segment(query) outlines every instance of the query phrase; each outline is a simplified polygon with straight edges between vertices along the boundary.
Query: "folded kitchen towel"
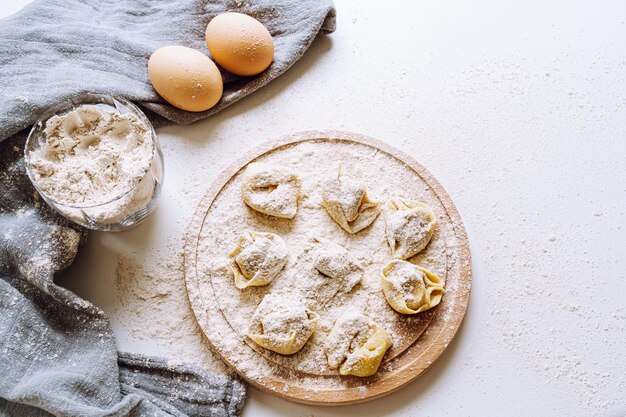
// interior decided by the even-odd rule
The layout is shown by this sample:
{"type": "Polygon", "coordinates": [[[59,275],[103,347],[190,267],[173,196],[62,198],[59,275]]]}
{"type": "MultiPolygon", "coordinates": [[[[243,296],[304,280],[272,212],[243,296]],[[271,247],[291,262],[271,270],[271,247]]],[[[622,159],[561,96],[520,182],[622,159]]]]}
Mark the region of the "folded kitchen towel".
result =
{"type": "Polygon", "coordinates": [[[87,236],[86,231],[57,215],[40,200],[24,172],[23,148],[27,129],[47,108],[76,94],[97,93],[123,96],[141,105],[155,124],[188,123],[211,115],[266,84],[285,71],[300,58],[318,34],[334,31],[335,13],[331,0],[47,0],[34,2],[15,15],[0,21],[0,415],[15,416],[238,416],[245,400],[246,386],[238,379],[223,375],[209,375],[190,365],[171,365],[164,359],[117,352],[110,323],[102,310],[54,283],[55,275],[70,264],[87,236]],[[187,113],[169,106],[153,90],[147,78],[147,59],[156,48],[169,44],[185,45],[208,53],[204,41],[204,29],[212,17],[226,11],[239,11],[254,16],[268,27],[275,41],[275,59],[269,69],[255,77],[239,77],[224,73],[225,88],[222,100],[211,110],[200,113],[187,113]]]}

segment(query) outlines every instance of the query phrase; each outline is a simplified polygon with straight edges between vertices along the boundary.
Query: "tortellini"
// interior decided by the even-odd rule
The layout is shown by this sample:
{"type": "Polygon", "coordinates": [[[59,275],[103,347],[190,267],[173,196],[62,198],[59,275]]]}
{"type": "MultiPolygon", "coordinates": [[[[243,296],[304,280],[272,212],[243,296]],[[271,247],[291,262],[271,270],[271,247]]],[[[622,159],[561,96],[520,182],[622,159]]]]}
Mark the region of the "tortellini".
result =
{"type": "Polygon", "coordinates": [[[249,231],[245,231],[241,237],[235,249],[228,254],[229,261],[229,265],[234,275],[235,284],[237,288],[243,289],[249,286],[261,286],[269,284],[285,266],[288,257],[286,245],[281,237],[273,233],[249,231]]]}
{"type": "Polygon", "coordinates": [[[296,302],[293,296],[270,293],[265,296],[257,308],[252,318],[248,337],[257,344],[274,352],[285,355],[290,355],[296,353],[304,346],[315,330],[319,315],[296,302]]]}
{"type": "Polygon", "coordinates": [[[336,222],[347,232],[353,234],[358,232],[366,228],[374,222],[380,212],[379,203],[369,198],[367,186],[361,181],[355,178],[344,170],[343,166],[340,163],[337,177],[322,184],[322,204],[332,219],[336,222]]]}
{"type": "Polygon", "coordinates": [[[349,293],[353,287],[361,281],[364,273],[364,269],[353,255],[343,247],[327,239],[314,237],[298,260],[298,270],[290,276],[292,287],[297,288],[301,291],[305,302],[316,310],[322,307],[339,293],[349,293]]]}
{"type": "Polygon", "coordinates": [[[314,238],[316,244],[313,251],[315,269],[324,275],[329,277],[339,282],[338,291],[349,292],[354,286],[360,282],[363,276],[364,270],[356,258],[348,251],[343,247],[327,239],[321,238],[314,238]]]}
{"type": "Polygon", "coordinates": [[[241,193],[243,201],[251,208],[262,213],[281,218],[291,219],[296,215],[300,193],[300,180],[297,174],[288,168],[272,164],[258,163],[250,163],[243,174],[243,180],[241,188],[241,193]]]}
{"type": "Polygon", "coordinates": [[[340,375],[352,375],[362,377],[370,376],[376,373],[386,352],[393,344],[391,335],[385,330],[360,313],[348,312],[338,318],[329,334],[324,348],[330,369],[339,369],[340,375]]]}
{"type": "Polygon", "coordinates": [[[433,236],[436,219],[434,212],[427,204],[411,200],[400,198],[392,198],[387,203],[385,207],[386,212],[385,217],[387,239],[393,258],[404,259],[412,257],[424,249],[427,245],[433,236]]]}
{"type": "Polygon", "coordinates": [[[386,299],[390,306],[396,311],[403,314],[414,314],[425,311],[439,304],[445,291],[441,279],[435,274],[420,266],[401,260],[392,260],[382,269],[382,288],[386,299]]]}

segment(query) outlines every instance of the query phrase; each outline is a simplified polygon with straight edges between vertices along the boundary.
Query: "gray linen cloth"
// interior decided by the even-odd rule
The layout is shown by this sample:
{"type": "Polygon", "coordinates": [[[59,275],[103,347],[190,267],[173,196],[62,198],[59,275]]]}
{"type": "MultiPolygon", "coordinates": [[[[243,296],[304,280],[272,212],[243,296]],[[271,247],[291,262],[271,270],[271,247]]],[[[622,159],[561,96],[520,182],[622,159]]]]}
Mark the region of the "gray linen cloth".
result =
{"type": "Polygon", "coordinates": [[[285,71],[300,58],[318,34],[334,31],[335,13],[331,0],[206,0],[153,1],[143,0],[47,0],[34,2],[17,14],[0,22],[0,415],[13,416],[235,416],[240,414],[245,400],[246,387],[240,380],[224,375],[210,375],[191,365],[171,365],[164,359],[117,352],[109,320],[101,310],[55,283],[55,275],[71,264],[80,246],[87,237],[86,231],[58,216],[41,201],[24,172],[23,147],[28,127],[49,107],[76,94],[97,93],[123,96],[140,104],[155,124],[188,123],[211,115],[266,84],[285,71]],[[268,27],[275,40],[275,60],[269,69],[255,77],[239,77],[224,73],[225,87],[223,99],[211,110],[200,113],[188,113],[171,107],[154,92],[147,78],[147,60],[152,51],[166,44],[181,44],[208,53],[204,41],[204,29],[212,17],[224,11],[239,11],[254,16],[268,27]]]}

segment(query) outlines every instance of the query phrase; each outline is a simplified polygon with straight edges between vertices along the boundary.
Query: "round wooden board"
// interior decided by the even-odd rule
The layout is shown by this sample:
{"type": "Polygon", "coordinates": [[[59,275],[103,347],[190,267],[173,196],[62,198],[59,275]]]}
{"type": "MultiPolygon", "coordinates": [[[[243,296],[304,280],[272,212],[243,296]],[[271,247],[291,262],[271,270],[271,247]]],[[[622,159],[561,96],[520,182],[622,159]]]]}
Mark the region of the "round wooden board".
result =
{"type": "MultiPolygon", "coordinates": [[[[468,304],[471,285],[471,257],[466,232],[458,212],[448,194],[435,178],[422,166],[406,154],[378,140],[355,133],[336,131],[307,131],[289,135],[277,140],[268,142],[248,152],[225,169],[210,186],[207,193],[200,202],[187,229],[184,258],[186,287],[192,309],[201,328],[214,351],[242,377],[257,388],[288,400],[317,405],[334,405],[358,403],[380,397],[396,390],[417,378],[440,357],[456,333],[462,321],[468,304]],[[256,159],[275,150],[302,142],[321,140],[344,141],[365,145],[385,153],[401,162],[423,180],[435,195],[453,227],[457,264],[452,277],[447,277],[446,293],[439,306],[431,310],[427,327],[414,343],[387,361],[391,363],[381,368],[375,376],[367,378],[320,375],[313,376],[319,378],[335,378],[341,380],[343,387],[330,389],[316,387],[314,380],[303,384],[296,384],[293,369],[278,369],[260,372],[246,365],[242,355],[233,354],[232,345],[226,342],[230,335],[222,334],[225,328],[231,329],[210,286],[202,281],[203,272],[198,265],[199,243],[203,227],[212,204],[222,190],[241,169],[256,159]],[[448,280],[455,284],[450,286],[448,280]]],[[[249,355],[256,355],[271,361],[248,344],[241,342],[237,348],[249,355]]]]}

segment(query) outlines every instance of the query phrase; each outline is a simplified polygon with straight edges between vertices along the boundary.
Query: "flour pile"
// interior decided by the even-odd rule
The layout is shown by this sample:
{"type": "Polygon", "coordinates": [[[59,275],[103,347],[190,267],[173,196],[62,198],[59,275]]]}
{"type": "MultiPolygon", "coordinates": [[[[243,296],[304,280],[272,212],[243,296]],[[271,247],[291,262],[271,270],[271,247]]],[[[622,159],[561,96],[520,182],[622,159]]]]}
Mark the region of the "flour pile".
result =
{"type": "Polygon", "coordinates": [[[97,222],[114,223],[123,220],[149,204],[155,192],[155,186],[147,174],[154,159],[155,147],[151,128],[134,113],[120,113],[112,106],[105,104],[92,105],[83,105],[65,114],[52,116],[46,123],[43,133],[45,141],[40,147],[30,151],[28,161],[33,180],[46,197],[52,199],[66,216],[82,224],[85,214],[97,222]]]}

